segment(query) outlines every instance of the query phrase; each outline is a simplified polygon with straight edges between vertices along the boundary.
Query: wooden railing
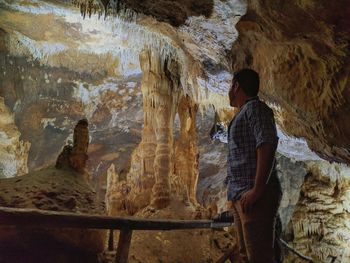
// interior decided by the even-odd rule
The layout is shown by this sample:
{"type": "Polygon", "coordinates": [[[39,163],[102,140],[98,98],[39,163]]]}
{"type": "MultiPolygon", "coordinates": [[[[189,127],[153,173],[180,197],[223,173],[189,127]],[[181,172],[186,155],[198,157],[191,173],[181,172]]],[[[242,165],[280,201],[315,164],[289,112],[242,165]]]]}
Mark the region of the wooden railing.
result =
{"type": "Polygon", "coordinates": [[[115,261],[117,263],[126,263],[128,259],[129,249],[133,230],[167,230],[220,228],[232,225],[231,223],[225,223],[215,222],[211,220],[180,220],[148,219],[129,217],[116,217],[85,214],[79,214],[67,212],[60,212],[32,209],[27,209],[0,207],[0,225],[38,226],[53,228],[75,228],[108,229],[110,230],[109,247],[113,247],[113,230],[120,230],[120,232],[115,261]]]}
{"type": "MultiPolygon", "coordinates": [[[[232,225],[232,223],[227,223],[217,222],[210,220],[183,220],[147,219],[131,217],[116,217],[97,215],[71,213],[69,212],[59,212],[43,210],[0,207],[0,225],[39,226],[53,228],[73,228],[96,229],[110,229],[109,241],[108,248],[114,249],[113,238],[113,230],[120,230],[120,232],[115,261],[117,263],[127,263],[133,230],[171,230],[220,228],[232,225]]],[[[295,250],[280,238],[281,243],[289,250],[304,260],[310,262],[315,262],[312,258],[306,256],[295,250]]],[[[225,262],[230,256],[230,250],[217,262],[225,262]]]]}

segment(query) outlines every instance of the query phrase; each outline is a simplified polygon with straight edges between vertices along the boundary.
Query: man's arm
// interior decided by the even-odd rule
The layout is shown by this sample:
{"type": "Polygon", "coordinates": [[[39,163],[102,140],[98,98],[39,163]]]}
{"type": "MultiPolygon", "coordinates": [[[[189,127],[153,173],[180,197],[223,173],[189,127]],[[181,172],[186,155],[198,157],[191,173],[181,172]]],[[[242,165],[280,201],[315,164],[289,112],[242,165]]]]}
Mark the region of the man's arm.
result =
{"type": "Polygon", "coordinates": [[[255,105],[249,113],[249,125],[256,142],[256,169],[254,187],[250,190],[244,193],[241,198],[241,203],[243,212],[249,212],[253,206],[261,197],[263,193],[273,165],[273,162],[278,141],[277,133],[272,110],[266,108],[260,107],[262,105],[255,105]]]}
{"type": "Polygon", "coordinates": [[[241,200],[242,209],[244,213],[249,213],[252,209],[253,205],[260,199],[265,189],[267,181],[269,177],[273,164],[276,147],[275,145],[269,143],[265,143],[257,148],[257,167],[254,187],[250,190],[243,194],[240,200],[241,200]]]}
{"type": "Polygon", "coordinates": [[[256,176],[255,180],[254,189],[259,190],[264,188],[266,184],[270,174],[272,168],[275,155],[276,146],[269,143],[265,143],[260,146],[257,150],[257,165],[256,176]]]}

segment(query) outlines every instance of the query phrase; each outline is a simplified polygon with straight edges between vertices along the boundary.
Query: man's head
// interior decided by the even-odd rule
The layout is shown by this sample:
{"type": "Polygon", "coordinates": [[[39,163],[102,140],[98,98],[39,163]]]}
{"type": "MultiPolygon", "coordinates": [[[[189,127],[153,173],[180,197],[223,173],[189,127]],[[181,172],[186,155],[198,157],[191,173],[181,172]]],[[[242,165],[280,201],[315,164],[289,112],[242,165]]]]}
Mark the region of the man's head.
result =
{"type": "Polygon", "coordinates": [[[259,91],[259,76],[257,72],[251,69],[244,69],[237,71],[234,75],[234,76],[231,88],[229,92],[230,105],[234,107],[240,107],[247,99],[252,97],[257,96],[257,95],[259,91]]]}

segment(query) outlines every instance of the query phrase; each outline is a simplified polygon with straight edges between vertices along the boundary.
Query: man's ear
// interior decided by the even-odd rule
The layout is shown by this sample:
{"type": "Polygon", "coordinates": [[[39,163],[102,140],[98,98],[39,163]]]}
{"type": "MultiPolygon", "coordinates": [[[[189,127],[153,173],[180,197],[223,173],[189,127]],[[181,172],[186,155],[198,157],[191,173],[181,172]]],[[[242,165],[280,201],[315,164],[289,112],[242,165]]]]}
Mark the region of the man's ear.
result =
{"type": "Polygon", "coordinates": [[[233,85],[233,88],[237,88],[239,85],[238,81],[235,81],[233,85]]]}
{"type": "Polygon", "coordinates": [[[234,84],[233,88],[235,91],[236,94],[237,91],[236,90],[239,86],[239,82],[238,84],[237,80],[234,84]]]}

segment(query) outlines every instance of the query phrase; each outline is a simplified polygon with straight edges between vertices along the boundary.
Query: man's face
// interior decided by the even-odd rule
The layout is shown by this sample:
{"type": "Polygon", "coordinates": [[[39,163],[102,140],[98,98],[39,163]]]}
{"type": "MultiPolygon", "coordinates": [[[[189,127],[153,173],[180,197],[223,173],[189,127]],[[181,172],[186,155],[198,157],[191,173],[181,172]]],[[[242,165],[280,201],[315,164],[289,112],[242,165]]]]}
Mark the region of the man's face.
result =
{"type": "Polygon", "coordinates": [[[230,105],[230,106],[235,107],[237,106],[235,102],[237,98],[237,94],[239,87],[239,85],[237,81],[235,80],[233,80],[233,82],[228,94],[229,95],[230,105]]]}

